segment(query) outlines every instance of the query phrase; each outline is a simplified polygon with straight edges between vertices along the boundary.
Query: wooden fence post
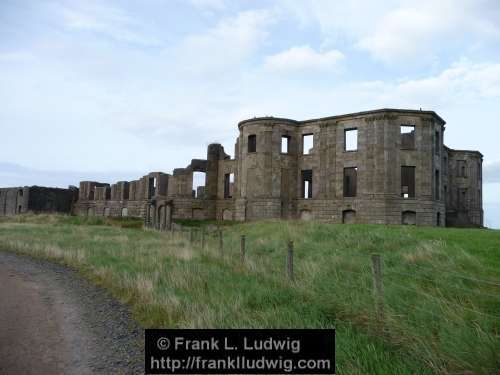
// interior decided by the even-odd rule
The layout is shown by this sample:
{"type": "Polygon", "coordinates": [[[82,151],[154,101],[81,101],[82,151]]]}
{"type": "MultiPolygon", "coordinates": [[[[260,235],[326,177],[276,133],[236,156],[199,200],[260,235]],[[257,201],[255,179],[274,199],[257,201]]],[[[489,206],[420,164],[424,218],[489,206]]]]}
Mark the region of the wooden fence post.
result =
{"type": "Polygon", "coordinates": [[[240,248],[241,262],[244,263],[245,259],[245,254],[246,250],[245,246],[246,246],[245,240],[246,241],[245,235],[241,235],[240,242],[240,248]]]}
{"type": "Polygon", "coordinates": [[[288,243],[287,260],[287,274],[289,279],[293,281],[294,280],[293,267],[293,247],[294,249],[293,241],[290,240],[288,243]]]}
{"type": "Polygon", "coordinates": [[[221,257],[223,254],[223,233],[222,229],[219,229],[218,233],[219,237],[219,250],[221,257]]]}
{"type": "Polygon", "coordinates": [[[375,300],[375,308],[377,315],[378,321],[383,321],[384,315],[384,305],[383,290],[382,273],[382,269],[381,256],[378,254],[372,254],[372,265],[373,285],[373,289],[375,300]]]}

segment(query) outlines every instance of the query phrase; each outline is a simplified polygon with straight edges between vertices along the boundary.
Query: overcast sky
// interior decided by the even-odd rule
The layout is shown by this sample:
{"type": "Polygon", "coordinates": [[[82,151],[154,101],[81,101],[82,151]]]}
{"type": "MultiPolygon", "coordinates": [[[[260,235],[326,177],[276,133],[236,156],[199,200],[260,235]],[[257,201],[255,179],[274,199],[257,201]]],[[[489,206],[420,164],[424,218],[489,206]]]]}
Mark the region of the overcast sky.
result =
{"type": "Polygon", "coordinates": [[[233,155],[238,122],[246,118],[265,115],[305,119],[387,107],[434,110],[447,121],[445,143],[451,148],[480,150],[484,154],[485,168],[484,200],[487,225],[500,227],[500,4],[499,0],[337,1],[332,0],[304,1],[149,0],[135,1],[38,1],[0,0],[0,186],[32,184],[66,186],[82,179],[98,179],[107,182],[136,178],[154,170],[171,172],[173,168],[186,166],[192,158],[206,158],[206,146],[212,142],[221,142],[229,154],[233,155]]]}

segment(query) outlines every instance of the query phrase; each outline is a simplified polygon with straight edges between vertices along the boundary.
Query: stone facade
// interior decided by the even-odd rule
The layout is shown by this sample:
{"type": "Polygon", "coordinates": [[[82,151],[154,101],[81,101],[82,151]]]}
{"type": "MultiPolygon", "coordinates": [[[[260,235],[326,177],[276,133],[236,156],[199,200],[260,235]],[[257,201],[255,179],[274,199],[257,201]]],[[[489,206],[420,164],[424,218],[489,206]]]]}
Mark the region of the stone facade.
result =
{"type": "Polygon", "coordinates": [[[71,213],[73,207],[77,200],[78,190],[75,186],[67,189],[41,187],[37,186],[32,186],[30,187],[0,188],[0,216],[6,216],[20,214],[30,212],[36,213],[47,212],[71,213]]]}
{"type": "Polygon", "coordinates": [[[167,229],[172,219],[192,218],[242,221],[268,219],[312,219],[334,223],[412,224],[438,226],[483,226],[482,195],[482,154],[477,151],[452,150],[444,145],[445,121],[433,111],[382,109],[302,121],[270,117],[247,119],[238,124],[239,134],[235,146],[235,158],[231,159],[220,144],[209,144],[206,160],[193,159],[187,167],[175,169],[172,174],[153,172],[134,181],[113,184],[85,181],[80,183],[78,200],[74,206],[74,212],[81,215],[144,217],[145,222],[159,229],[167,229]],[[196,171],[205,173],[205,186],[193,186],[193,175],[196,171]]]}
{"type": "Polygon", "coordinates": [[[121,182],[111,186],[94,182],[82,182],[76,211],[81,214],[110,215],[125,215],[141,217],[158,228],[167,228],[170,218],[183,218],[233,220],[286,219],[313,219],[335,223],[361,223],[469,226],[483,226],[482,198],[482,155],[477,151],[452,150],[443,145],[445,121],[434,112],[392,109],[377,110],[303,121],[268,117],[245,120],[238,124],[239,132],[235,147],[235,159],[230,159],[220,144],[209,145],[206,160],[194,160],[185,168],[175,169],[172,174],[156,172],[129,183],[121,182]],[[193,172],[205,172],[205,187],[193,186],[193,172]],[[97,192],[101,185],[111,190],[111,195],[97,192]],[[304,140],[311,138],[313,144],[307,145],[304,140]],[[93,199],[90,194],[93,188],[96,192],[93,199]]]}

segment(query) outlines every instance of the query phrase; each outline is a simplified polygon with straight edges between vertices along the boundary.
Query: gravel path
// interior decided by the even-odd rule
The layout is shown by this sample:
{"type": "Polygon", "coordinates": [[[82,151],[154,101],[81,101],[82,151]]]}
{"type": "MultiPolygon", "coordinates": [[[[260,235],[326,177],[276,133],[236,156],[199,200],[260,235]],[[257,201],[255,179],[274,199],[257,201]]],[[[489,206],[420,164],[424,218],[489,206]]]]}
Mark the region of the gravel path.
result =
{"type": "Polygon", "coordinates": [[[0,252],[0,374],[6,375],[17,374],[144,374],[143,332],[131,318],[127,308],[115,300],[104,290],[89,283],[72,270],[55,264],[5,252],[0,252]]]}

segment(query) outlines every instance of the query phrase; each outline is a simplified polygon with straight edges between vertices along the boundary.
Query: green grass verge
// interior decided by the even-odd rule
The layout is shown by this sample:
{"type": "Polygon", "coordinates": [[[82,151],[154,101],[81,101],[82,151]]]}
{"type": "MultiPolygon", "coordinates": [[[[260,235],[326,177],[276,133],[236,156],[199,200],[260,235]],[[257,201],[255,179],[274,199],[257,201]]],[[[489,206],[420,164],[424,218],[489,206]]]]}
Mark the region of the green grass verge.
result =
{"type": "MultiPolygon", "coordinates": [[[[333,225],[308,222],[259,222],[224,226],[224,252],[219,252],[217,235],[206,235],[206,249],[200,249],[200,231],[196,232],[194,244],[189,242],[189,235],[159,233],[147,230],[123,228],[118,219],[92,219],[39,215],[0,220],[0,248],[55,260],[76,268],[89,278],[111,290],[114,295],[131,306],[135,317],[145,327],[309,328],[336,327],[338,372],[345,374],[423,374],[432,373],[491,374],[500,371],[500,231],[365,225],[333,225]],[[381,254],[383,262],[383,319],[378,319],[372,289],[371,257],[373,253],[381,254]],[[288,282],[285,272],[286,242],[293,239],[295,247],[295,283],[288,282]],[[240,262],[239,247],[241,234],[246,234],[247,254],[244,265],[240,262]]],[[[193,228],[212,223],[184,222],[193,228]]]]}

